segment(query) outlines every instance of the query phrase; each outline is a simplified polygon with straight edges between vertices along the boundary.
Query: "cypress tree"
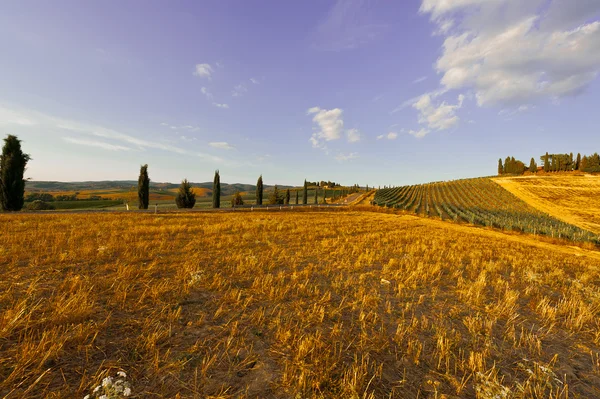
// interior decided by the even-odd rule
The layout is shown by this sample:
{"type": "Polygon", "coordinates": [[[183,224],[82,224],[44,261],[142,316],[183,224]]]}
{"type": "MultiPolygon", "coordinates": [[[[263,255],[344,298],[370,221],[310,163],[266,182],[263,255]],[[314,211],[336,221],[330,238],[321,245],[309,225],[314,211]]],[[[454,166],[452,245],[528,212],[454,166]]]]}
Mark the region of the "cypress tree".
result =
{"type": "Polygon", "coordinates": [[[318,185],[315,189],[314,204],[318,204],[318,185]]]}
{"type": "Polygon", "coordinates": [[[299,203],[299,192],[297,189],[295,192],[295,204],[298,205],[299,203]]]}
{"type": "Polygon", "coordinates": [[[534,158],[532,157],[530,161],[529,171],[532,173],[536,173],[537,171],[537,165],[534,158]]]}
{"type": "Polygon", "coordinates": [[[148,174],[148,165],[146,164],[140,167],[140,174],[138,180],[138,189],[139,209],[148,209],[149,203],[149,186],[150,180],[148,174]]]}
{"type": "Polygon", "coordinates": [[[192,189],[190,184],[187,179],[184,179],[180,185],[178,193],[176,197],[176,203],[178,208],[193,208],[195,204],[196,200],[195,198],[195,194],[192,189]]]}
{"type": "Polygon", "coordinates": [[[325,204],[328,202],[326,200],[327,196],[327,191],[325,188],[323,191],[323,199],[322,203],[325,204]]]}
{"type": "Polygon", "coordinates": [[[220,194],[221,189],[220,184],[220,177],[219,170],[216,170],[215,173],[213,184],[212,200],[212,204],[214,209],[220,208],[220,194]]]}
{"type": "Polygon", "coordinates": [[[581,155],[579,152],[577,155],[575,167],[575,170],[580,170],[581,162],[581,155]]]}
{"type": "Polygon", "coordinates": [[[306,180],[306,178],[304,182],[303,193],[303,204],[306,205],[308,200],[308,185],[306,180]]]}
{"type": "Polygon", "coordinates": [[[544,157],[544,172],[548,172],[550,171],[549,156],[548,152],[547,151],[544,157]]]}
{"type": "Polygon", "coordinates": [[[22,152],[21,146],[21,142],[16,136],[8,135],[4,140],[5,143],[0,156],[0,204],[3,211],[17,211],[21,210],[24,204],[24,197],[25,183],[24,174],[28,161],[31,159],[29,155],[22,152]]]}
{"type": "Polygon", "coordinates": [[[504,173],[504,169],[502,161],[502,159],[499,159],[498,166],[498,175],[502,175],[504,173]]]}
{"type": "Polygon", "coordinates": [[[263,182],[262,175],[259,176],[256,187],[256,204],[258,205],[262,205],[263,201],[263,182]]]}
{"type": "Polygon", "coordinates": [[[289,187],[286,191],[285,196],[285,205],[289,205],[290,203],[290,192],[289,187]]]}

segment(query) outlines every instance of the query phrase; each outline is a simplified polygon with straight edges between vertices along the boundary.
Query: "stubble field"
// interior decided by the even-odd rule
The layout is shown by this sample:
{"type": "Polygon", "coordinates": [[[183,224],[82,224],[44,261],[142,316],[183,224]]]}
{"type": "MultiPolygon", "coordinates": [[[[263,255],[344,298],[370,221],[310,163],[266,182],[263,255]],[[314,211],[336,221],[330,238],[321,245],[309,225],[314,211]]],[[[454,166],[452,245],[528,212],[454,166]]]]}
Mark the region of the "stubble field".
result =
{"type": "Polygon", "coordinates": [[[493,179],[501,186],[532,206],[557,218],[600,235],[600,176],[594,175],[550,174],[543,176],[531,176],[505,177],[493,179]]]}
{"type": "Polygon", "coordinates": [[[600,397],[600,253],[594,249],[542,242],[531,236],[508,234],[429,219],[370,212],[349,211],[341,212],[259,213],[97,214],[2,215],[0,234],[0,398],[83,398],[105,377],[125,370],[132,385],[132,398],[587,398],[600,397]]]}

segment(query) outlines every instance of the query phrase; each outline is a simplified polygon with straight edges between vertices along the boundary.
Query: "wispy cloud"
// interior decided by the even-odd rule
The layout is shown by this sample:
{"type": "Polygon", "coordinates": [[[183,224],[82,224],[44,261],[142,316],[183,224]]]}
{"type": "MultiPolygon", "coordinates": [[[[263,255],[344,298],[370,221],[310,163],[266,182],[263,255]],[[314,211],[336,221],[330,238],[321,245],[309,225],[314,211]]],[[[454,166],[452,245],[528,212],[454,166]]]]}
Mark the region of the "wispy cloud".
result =
{"type": "Polygon", "coordinates": [[[112,151],[131,151],[132,149],[128,147],[108,143],[104,142],[86,139],[67,137],[63,137],[64,141],[69,143],[86,146],[99,148],[112,151]]]}
{"type": "Polygon", "coordinates": [[[250,78],[251,83],[256,84],[260,84],[259,80],[258,80],[254,78],[250,78]]]}
{"type": "Polygon", "coordinates": [[[413,84],[417,84],[425,81],[426,79],[427,81],[427,76],[423,76],[418,78],[413,81],[413,84]]]}
{"type": "Polygon", "coordinates": [[[211,92],[206,87],[202,87],[201,89],[201,93],[205,95],[209,100],[212,100],[213,98],[213,96],[211,92]]]}
{"type": "Polygon", "coordinates": [[[335,159],[340,162],[348,161],[349,160],[359,158],[358,153],[354,152],[352,153],[346,154],[340,153],[335,156],[335,159]]]}
{"type": "Polygon", "coordinates": [[[313,35],[313,47],[319,50],[330,51],[338,51],[352,49],[366,44],[375,40],[383,35],[389,28],[388,24],[379,23],[374,17],[368,2],[363,0],[337,0],[325,19],[318,26],[313,35]]]}
{"type": "Polygon", "coordinates": [[[196,64],[194,70],[193,75],[197,76],[201,78],[206,78],[210,80],[212,77],[213,69],[211,65],[207,63],[202,63],[204,64],[196,64]]]}
{"type": "Polygon", "coordinates": [[[97,125],[56,117],[35,111],[22,109],[11,108],[0,106],[0,116],[5,115],[11,115],[13,120],[12,124],[19,124],[23,125],[22,121],[27,121],[28,125],[47,130],[69,131],[90,137],[100,138],[113,141],[113,146],[122,146],[126,144],[139,150],[155,149],[182,154],[186,154],[187,151],[178,147],[152,140],[139,138],[128,134],[122,133],[116,130],[97,125]]]}
{"type": "Polygon", "coordinates": [[[219,108],[228,109],[229,107],[229,105],[225,103],[219,103],[213,102],[212,104],[217,107],[219,108]]]}
{"type": "Polygon", "coordinates": [[[219,149],[230,150],[234,149],[235,147],[226,142],[210,142],[209,145],[211,147],[219,149]]]}
{"type": "Polygon", "coordinates": [[[240,97],[246,93],[247,93],[248,89],[247,88],[244,84],[240,84],[236,86],[235,86],[233,90],[232,91],[232,96],[235,97],[240,97]]]}

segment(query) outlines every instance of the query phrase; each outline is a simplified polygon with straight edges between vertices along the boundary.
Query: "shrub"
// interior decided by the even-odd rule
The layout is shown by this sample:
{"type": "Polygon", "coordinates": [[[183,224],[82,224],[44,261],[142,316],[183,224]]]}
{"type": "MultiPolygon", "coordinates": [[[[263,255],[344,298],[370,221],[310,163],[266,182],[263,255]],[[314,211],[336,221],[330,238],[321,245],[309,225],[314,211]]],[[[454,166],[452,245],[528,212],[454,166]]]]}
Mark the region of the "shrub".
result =
{"type": "Polygon", "coordinates": [[[195,194],[192,190],[191,185],[185,178],[180,185],[178,193],[176,197],[176,203],[178,208],[193,208],[196,201],[195,194]]]}
{"type": "Polygon", "coordinates": [[[48,203],[40,200],[35,200],[27,205],[26,209],[31,211],[46,210],[52,210],[56,209],[54,205],[48,203]]]}

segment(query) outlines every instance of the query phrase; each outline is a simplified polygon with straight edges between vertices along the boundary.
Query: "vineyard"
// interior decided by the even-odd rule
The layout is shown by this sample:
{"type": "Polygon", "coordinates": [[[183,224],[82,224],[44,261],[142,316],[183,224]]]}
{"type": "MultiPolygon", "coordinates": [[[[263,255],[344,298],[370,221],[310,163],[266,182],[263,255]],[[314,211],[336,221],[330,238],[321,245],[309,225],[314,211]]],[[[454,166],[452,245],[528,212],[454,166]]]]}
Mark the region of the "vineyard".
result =
{"type": "Polygon", "coordinates": [[[599,237],[591,232],[561,221],[532,207],[488,178],[469,179],[383,189],[377,191],[373,200],[376,205],[396,208],[415,213],[420,215],[466,222],[479,225],[534,234],[538,234],[560,238],[566,238],[576,241],[584,241],[599,242],[599,237]]]}

